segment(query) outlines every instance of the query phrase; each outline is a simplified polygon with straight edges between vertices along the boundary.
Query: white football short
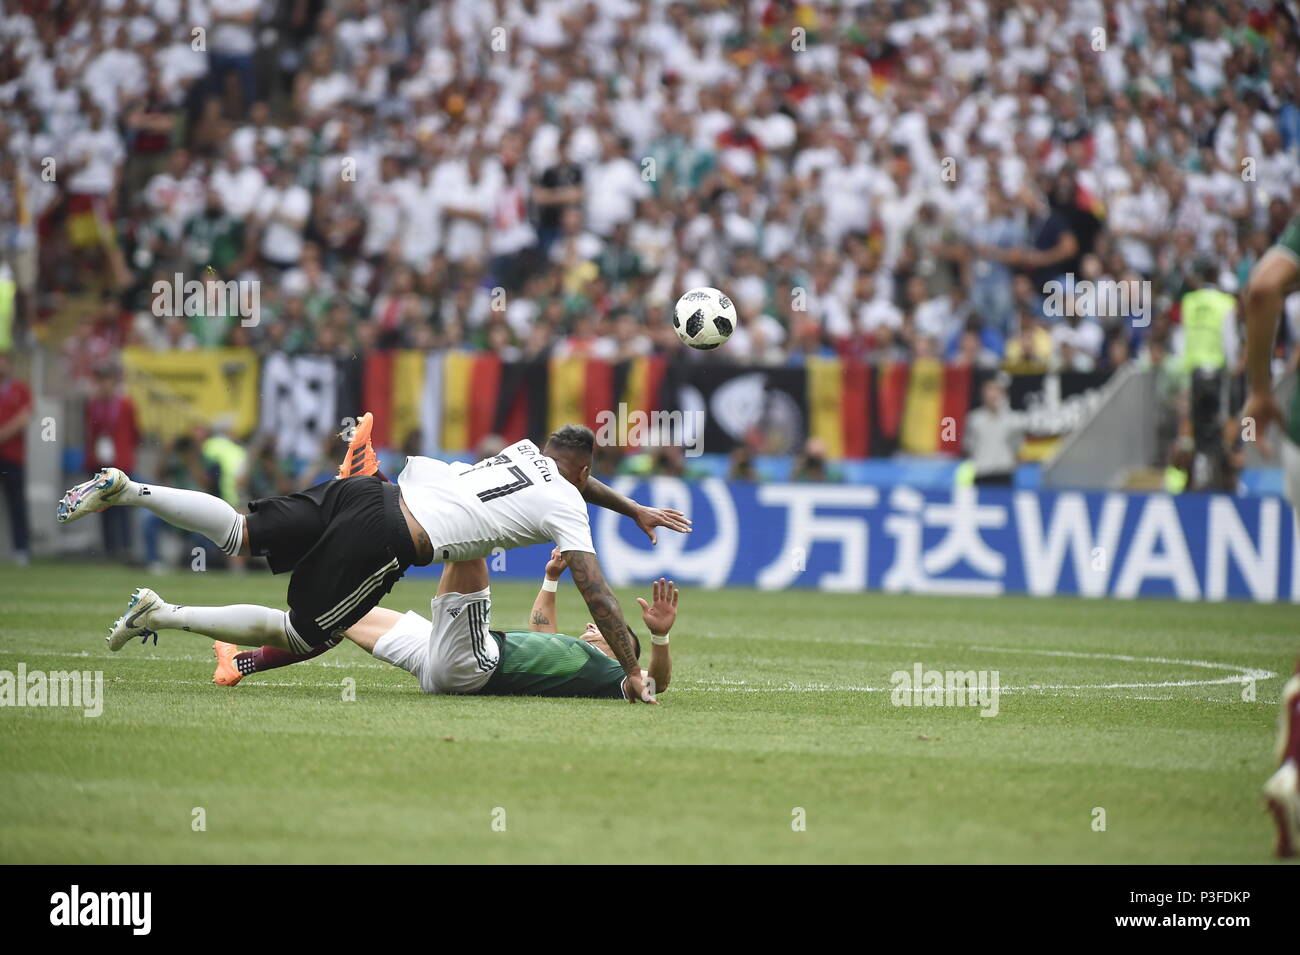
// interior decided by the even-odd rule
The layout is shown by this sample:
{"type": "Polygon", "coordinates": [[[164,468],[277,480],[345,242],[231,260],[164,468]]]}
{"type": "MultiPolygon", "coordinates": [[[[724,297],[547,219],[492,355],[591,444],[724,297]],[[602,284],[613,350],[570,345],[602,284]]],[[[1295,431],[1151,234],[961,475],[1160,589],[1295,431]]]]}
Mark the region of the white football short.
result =
{"type": "Polygon", "coordinates": [[[373,656],[410,672],[417,678],[423,691],[432,694],[472,693],[482,689],[495,670],[499,659],[498,645],[489,632],[490,608],[490,589],[469,594],[449,593],[435,597],[431,603],[432,621],[414,612],[408,612],[374,645],[373,656]]]}

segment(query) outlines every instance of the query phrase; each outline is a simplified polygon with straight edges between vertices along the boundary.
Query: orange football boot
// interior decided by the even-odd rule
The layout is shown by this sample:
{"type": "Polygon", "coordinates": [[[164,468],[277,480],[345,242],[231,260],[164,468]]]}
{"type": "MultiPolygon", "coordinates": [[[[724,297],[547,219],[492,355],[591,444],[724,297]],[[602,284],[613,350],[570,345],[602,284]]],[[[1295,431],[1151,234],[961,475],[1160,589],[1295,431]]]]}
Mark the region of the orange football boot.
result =
{"type": "Polygon", "coordinates": [[[218,661],[212,680],[215,684],[223,686],[235,686],[241,680],[243,675],[239,670],[234,660],[237,653],[241,652],[238,646],[230,643],[215,641],[213,647],[218,661]]]}
{"type": "Polygon", "coordinates": [[[355,476],[375,475],[379,468],[378,460],[371,443],[371,437],[373,426],[373,414],[366,411],[355,426],[338,473],[340,479],[355,476]]]}

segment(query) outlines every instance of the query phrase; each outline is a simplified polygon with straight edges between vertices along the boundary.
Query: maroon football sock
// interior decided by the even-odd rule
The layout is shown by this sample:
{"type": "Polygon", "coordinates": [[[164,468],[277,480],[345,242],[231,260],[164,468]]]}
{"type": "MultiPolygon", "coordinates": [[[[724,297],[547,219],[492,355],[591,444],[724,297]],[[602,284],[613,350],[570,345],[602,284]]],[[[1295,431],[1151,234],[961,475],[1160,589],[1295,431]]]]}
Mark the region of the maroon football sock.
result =
{"type": "Polygon", "coordinates": [[[241,652],[234,657],[234,663],[242,675],[278,668],[307,660],[322,654],[337,645],[338,640],[332,639],[307,653],[299,653],[268,646],[264,646],[254,650],[241,652]]]}

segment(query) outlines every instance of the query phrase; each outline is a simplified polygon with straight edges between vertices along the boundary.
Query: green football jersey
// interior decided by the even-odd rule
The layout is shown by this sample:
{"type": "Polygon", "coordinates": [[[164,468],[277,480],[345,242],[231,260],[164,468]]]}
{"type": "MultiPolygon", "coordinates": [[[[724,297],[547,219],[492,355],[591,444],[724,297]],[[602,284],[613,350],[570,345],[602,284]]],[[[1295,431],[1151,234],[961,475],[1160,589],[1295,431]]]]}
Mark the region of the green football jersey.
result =
{"type": "Polygon", "coordinates": [[[1290,220],[1277,240],[1273,245],[1283,251],[1300,264],[1300,216],[1296,216],[1290,220]]]}
{"type": "Polygon", "coordinates": [[[478,693],[485,695],[525,695],[624,699],[623,686],[625,674],[621,665],[584,641],[567,635],[524,631],[492,631],[500,650],[499,663],[492,676],[478,693]]]}

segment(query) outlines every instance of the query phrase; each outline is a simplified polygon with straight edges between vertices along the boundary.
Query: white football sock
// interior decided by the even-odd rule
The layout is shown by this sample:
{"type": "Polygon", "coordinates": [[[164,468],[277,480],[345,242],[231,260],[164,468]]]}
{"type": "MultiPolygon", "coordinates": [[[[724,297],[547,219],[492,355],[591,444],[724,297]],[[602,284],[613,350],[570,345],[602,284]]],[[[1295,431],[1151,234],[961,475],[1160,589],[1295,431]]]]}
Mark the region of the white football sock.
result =
{"type": "Polygon", "coordinates": [[[192,607],[165,603],[149,614],[148,623],[152,629],[178,629],[197,633],[240,645],[257,647],[267,645],[290,650],[287,615],[285,611],[254,605],[243,604],[214,607],[192,607]]]}
{"type": "Polygon", "coordinates": [[[200,533],[212,540],[225,554],[232,555],[239,553],[243,535],[243,516],[221,498],[205,493],[131,481],[115,500],[113,504],[145,507],[175,527],[200,533]]]}

